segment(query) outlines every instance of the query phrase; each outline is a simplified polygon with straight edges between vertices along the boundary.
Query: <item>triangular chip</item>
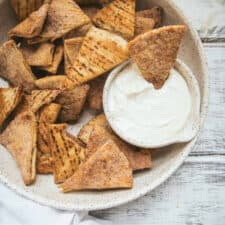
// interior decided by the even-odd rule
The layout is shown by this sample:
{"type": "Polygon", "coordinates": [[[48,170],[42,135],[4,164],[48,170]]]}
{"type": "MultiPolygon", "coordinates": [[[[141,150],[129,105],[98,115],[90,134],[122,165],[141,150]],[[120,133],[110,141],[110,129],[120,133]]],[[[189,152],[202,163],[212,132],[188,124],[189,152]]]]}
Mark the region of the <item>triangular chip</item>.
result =
{"type": "Polygon", "coordinates": [[[140,70],[143,77],[148,81],[153,83],[154,87],[158,89],[162,87],[169,75],[170,70],[174,67],[180,45],[183,37],[187,29],[184,25],[178,25],[176,26],[167,26],[149,31],[137,37],[128,44],[130,54],[140,70]]]}
{"type": "Polygon", "coordinates": [[[102,127],[107,130],[111,129],[108,123],[104,114],[103,113],[99,115],[90,120],[87,124],[83,126],[78,134],[78,136],[79,140],[83,142],[83,143],[87,145],[91,134],[94,127],[94,126],[98,126],[102,127]]]}
{"type": "Polygon", "coordinates": [[[56,73],[61,62],[63,58],[63,46],[60,45],[55,47],[55,51],[53,57],[53,59],[51,65],[47,66],[38,67],[42,70],[44,70],[52,74],[56,74],[56,73]]]}
{"type": "Polygon", "coordinates": [[[44,4],[44,5],[40,7],[40,9],[30,14],[26,19],[10,30],[8,34],[10,38],[13,37],[14,37],[33,38],[41,33],[45,20],[46,19],[49,6],[48,4],[44,4]]]}
{"type": "Polygon", "coordinates": [[[141,17],[136,16],[135,21],[135,36],[142,34],[148,31],[153,29],[155,25],[155,21],[151,18],[147,18],[141,17]]]}
{"type": "Polygon", "coordinates": [[[49,174],[53,173],[52,159],[51,154],[42,154],[39,152],[38,151],[37,160],[37,173],[42,174],[49,174]]]}
{"type": "Polygon", "coordinates": [[[81,5],[98,4],[105,4],[109,2],[109,0],[76,0],[77,3],[81,5]]]}
{"type": "Polygon", "coordinates": [[[28,99],[28,104],[31,111],[36,112],[43,106],[46,105],[50,104],[51,102],[55,100],[55,98],[59,95],[60,91],[58,90],[36,90],[32,91],[32,94],[27,97],[28,99]]]}
{"type": "Polygon", "coordinates": [[[87,145],[87,158],[88,158],[95,153],[94,152],[108,140],[113,140],[118,147],[120,151],[122,151],[127,158],[129,162],[131,167],[134,171],[146,169],[151,168],[152,166],[150,151],[148,150],[143,150],[145,149],[139,150],[138,148],[131,145],[125,142],[113,133],[112,130],[107,130],[101,127],[97,126],[95,126],[92,131],[87,145]]]}
{"type": "Polygon", "coordinates": [[[55,125],[49,125],[50,130],[52,138],[51,147],[51,152],[53,161],[54,175],[55,183],[61,183],[74,174],[74,173],[78,168],[81,163],[85,161],[85,150],[74,137],[72,137],[66,133],[66,125],[64,124],[57,124],[59,125],[53,124],[55,125]]]}
{"type": "Polygon", "coordinates": [[[88,189],[101,190],[123,188],[132,188],[133,184],[133,180],[132,171],[129,165],[128,161],[122,152],[121,152],[113,141],[108,141],[97,150],[85,163],[80,166],[73,176],[68,179],[62,184],[60,186],[63,192],[69,192],[79,190],[90,190],[88,189]]]}
{"type": "Polygon", "coordinates": [[[56,120],[60,111],[61,107],[59,104],[52,103],[47,106],[44,107],[40,112],[39,118],[38,133],[38,137],[37,144],[38,148],[37,167],[37,172],[46,174],[47,173],[51,173],[53,169],[52,166],[51,147],[50,148],[51,140],[51,136],[48,124],[54,123],[56,120]]]}
{"type": "Polygon", "coordinates": [[[33,11],[38,10],[40,6],[44,3],[47,3],[51,1],[52,0],[10,0],[12,6],[19,20],[23,20],[30,15],[33,11]]]}
{"type": "Polygon", "coordinates": [[[64,61],[65,71],[66,75],[68,73],[70,68],[72,67],[73,63],[75,60],[79,52],[80,48],[82,44],[83,38],[79,37],[75,38],[69,39],[64,40],[64,61]]]}
{"type": "Polygon", "coordinates": [[[55,76],[49,76],[39,79],[35,81],[35,85],[38,87],[36,88],[43,89],[59,90],[68,89],[74,87],[74,85],[72,81],[67,78],[69,77],[61,75],[57,75],[55,76]]]}
{"type": "Polygon", "coordinates": [[[20,101],[22,96],[22,92],[20,88],[0,88],[0,129],[4,122],[10,114],[13,111],[20,101]]]}
{"type": "Polygon", "coordinates": [[[102,105],[103,99],[102,101],[103,91],[104,85],[108,74],[98,77],[90,82],[90,88],[88,96],[88,99],[89,107],[92,109],[100,111],[103,110],[103,103],[102,105]]]}
{"type": "Polygon", "coordinates": [[[37,149],[36,145],[37,137],[37,129],[36,118],[33,112],[27,111],[18,115],[8,126],[0,136],[0,144],[4,145],[12,155],[15,159],[21,171],[22,176],[25,184],[27,185],[31,184],[35,180],[36,174],[36,159],[37,149]]]}
{"type": "Polygon", "coordinates": [[[96,26],[109,31],[119,34],[128,40],[132,39],[134,35],[135,19],[135,0],[115,0],[113,1],[102,9],[93,17],[93,21],[96,26]]]}
{"type": "Polygon", "coordinates": [[[127,43],[124,39],[119,36],[97,28],[92,27],[84,38],[83,42],[78,55],[73,65],[68,74],[67,74],[70,79],[77,85],[82,84],[96,77],[101,75],[121,63],[128,58],[127,43]]]}
{"type": "Polygon", "coordinates": [[[23,87],[24,91],[29,92],[35,87],[34,83],[36,78],[35,77],[32,72],[23,55],[21,51],[19,50],[14,41],[10,40],[3,44],[0,48],[0,76],[4,78],[10,82],[13,86],[19,86],[23,87]]]}
{"type": "Polygon", "coordinates": [[[20,48],[26,60],[30,66],[47,66],[51,65],[53,61],[53,57],[54,49],[55,48],[54,44],[48,43],[41,43],[41,44],[30,46],[31,45],[22,44],[22,46],[20,48]]]}
{"type": "Polygon", "coordinates": [[[56,102],[60,104],[62,107],[60,114],[60,118],[61,122],[68,122],[68,121],[72,122],[77,120],[78,119],[83,108],[86,100],[89,89],[89,85],[85,84],[85,85],[80,86],[70,89],[62,91],[62,93],[57,97],[56,102]]]}
{"type": "Polygon", "coordinates": [[[63,36],[70,31],[83,25],[87,23],[90,21],[88,17],[73,0],[52,0],[48,12],[48,16],[43,31],[40,35],[42,38],[46,38],[51,40],[52,41],[53,41],[63,36]]]}
{"type": "Polygon", "coordinates": [[[136,12],[136,16],[140,17],[151,18],[155,21],[155,28],[157,28],[161,26],[162,24],[162,17],[163,11],[161,7],[156,6],[154,7],[153,7],[149,9],[136,12]]]}

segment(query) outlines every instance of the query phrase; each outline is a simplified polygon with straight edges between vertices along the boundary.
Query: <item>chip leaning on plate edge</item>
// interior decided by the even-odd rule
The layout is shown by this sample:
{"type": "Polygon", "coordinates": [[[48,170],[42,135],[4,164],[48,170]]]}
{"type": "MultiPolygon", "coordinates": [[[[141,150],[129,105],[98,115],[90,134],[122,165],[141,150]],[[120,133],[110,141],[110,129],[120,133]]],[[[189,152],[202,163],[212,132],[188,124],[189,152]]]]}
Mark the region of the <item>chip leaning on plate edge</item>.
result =
{"type": "MultiPolygon", "coordinates": [[[[9,40],[0,47],[0,76],[9,83],[10,87],[0,89],[0,124],[1,128],[0,143],[11,153],[17,164],[24,182],[27,186],[33,184],[38,174],[53,174],[55,182],[63,192],[83,190],[98,190],[132,188],[133,184],[133,172],[152,168],[151,150],[129,144],[118,136],[104,114],[102,103],[104,85],[110,71],[131,58],[137,73],[133,74],[134,90],[132,90],[132,81],[125,91],[129,99],[126,103],[135,98],[135,102],[142,99],[143,83],[145,91],[151,85],[151,92],[170,94],[171,87],[182,84],[187,89],[185,94],[180,96],[179,102],[182,102],[182,96],[188,98],[188,89],[182,76],[176,73],[171,73],[176,61],[179,46],[186,31],[186,27],[182,25],[177,25],[161,27],[163,9],[156,6],[139,12],[135,12],[135,0],[126,1],[118,0],[101,2],[97,1],[95,6],[89,5],[82,6],[82,0],[77,3],[72,0],[52,0],[51,3],[45,3],[30,14],[9,32],[9,40]],[[80,115],[87,107],[93,109],[99,114],[82,127],[77,137],[66,131],[68,124],[76,124],[80,115]],[[64,10],[60,10],[62,6],[64,10]]],[[[186,101],[186,109],[180,112],[188,113],[190,101],[186,101]]],[[[179,130],[182,126],[181,122],[188,117],[181,117],[179,130]]],[[[12,1],[12,8],[16,6],[16,1],[12,1]]],[[[16,13],[20,16],[19,11],[15,9],[16,13]]],[[[166,96],[162,97],[164,102],[166,96]]],[[[177,99],[175,94],[173,99],[177,99]]]]}

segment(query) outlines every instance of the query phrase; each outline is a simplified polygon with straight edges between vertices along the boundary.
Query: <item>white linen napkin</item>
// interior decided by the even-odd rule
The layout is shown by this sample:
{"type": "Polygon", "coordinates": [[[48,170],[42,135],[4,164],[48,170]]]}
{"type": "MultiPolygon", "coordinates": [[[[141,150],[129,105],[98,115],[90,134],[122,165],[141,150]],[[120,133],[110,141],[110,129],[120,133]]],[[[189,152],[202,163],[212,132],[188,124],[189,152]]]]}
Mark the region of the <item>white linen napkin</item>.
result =
{"type": "Polygon", "coordinates": [[[88,212],[82,211],[66,211],[58,210],[37,204],[32,201],[23,198],[12,191],[2,184],[0,182],[0,225],[112,225],[112,223],[108,221],[101,220],[94,217],[88,215],[88,212]]]}

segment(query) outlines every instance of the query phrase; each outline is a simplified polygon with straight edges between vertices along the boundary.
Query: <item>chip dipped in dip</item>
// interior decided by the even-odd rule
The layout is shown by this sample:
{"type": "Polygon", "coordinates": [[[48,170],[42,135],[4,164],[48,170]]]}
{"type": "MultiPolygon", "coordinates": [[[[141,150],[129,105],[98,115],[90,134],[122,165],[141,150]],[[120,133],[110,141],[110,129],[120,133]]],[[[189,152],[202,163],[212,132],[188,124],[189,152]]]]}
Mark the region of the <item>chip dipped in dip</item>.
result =
{"type": "Polygon", "coordinates": [[[107,109],[110,122],[114,130],[123,138],[132,144],[139,143],[148,143],[149,146],[154,147],[162,146],[166,143],[170,143],[170,139],[174,139],[184,127],[190,114],[192,107],[192,101],[190,92],[187,83],[181,74],[177,70],[172,69],[168,78],[164,84],[160,89],[155,89],[153,85],[142,77],[135,63],[129,62],[126,66],[115,75],[109,86],[107,94],[107,109]],[[122,135],[126,133],[126,138],[122,135]]]}

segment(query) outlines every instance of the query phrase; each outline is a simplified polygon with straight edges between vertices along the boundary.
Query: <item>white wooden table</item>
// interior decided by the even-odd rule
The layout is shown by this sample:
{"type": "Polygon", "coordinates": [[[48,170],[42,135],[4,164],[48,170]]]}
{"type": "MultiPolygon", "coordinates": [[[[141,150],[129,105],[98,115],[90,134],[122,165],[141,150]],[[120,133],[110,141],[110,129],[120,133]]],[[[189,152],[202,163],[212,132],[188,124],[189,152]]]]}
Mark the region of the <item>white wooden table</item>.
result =
{"type": "Polygon", "coordinates": [[[98,217],[112,220],[115,224],[158,225],[225,225],[225,0],[176,0],[177,5],[181,7],[187,16],[191,19],[194,26],[198,31],[204,43],[204,47],[208,62],[210,73],[210,104],[208,116],[202,133],[195,148],[180,169],[166,182],[154,191],[134,202],[118,207],[106,210],[92,212],[92,214],[98,217]]]}

